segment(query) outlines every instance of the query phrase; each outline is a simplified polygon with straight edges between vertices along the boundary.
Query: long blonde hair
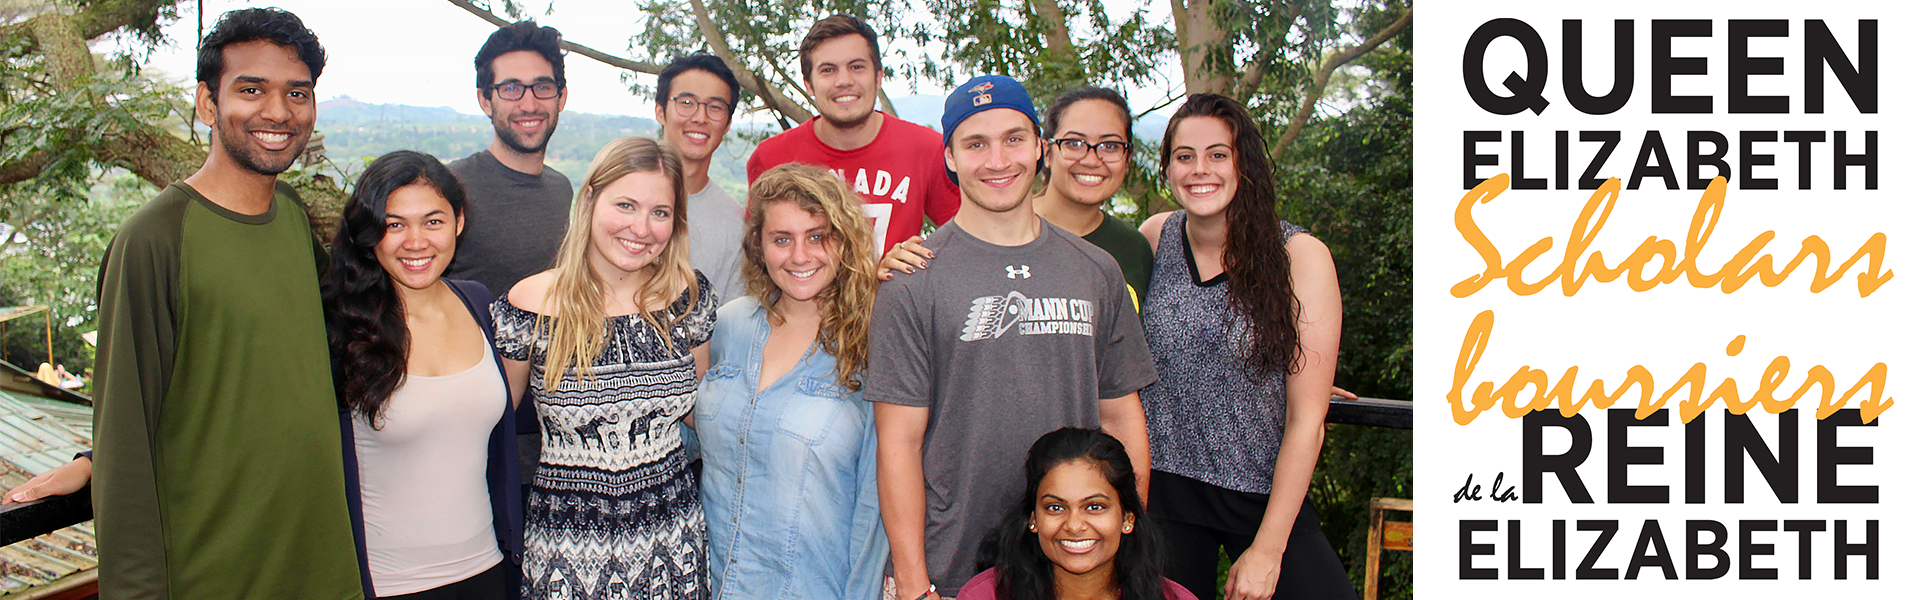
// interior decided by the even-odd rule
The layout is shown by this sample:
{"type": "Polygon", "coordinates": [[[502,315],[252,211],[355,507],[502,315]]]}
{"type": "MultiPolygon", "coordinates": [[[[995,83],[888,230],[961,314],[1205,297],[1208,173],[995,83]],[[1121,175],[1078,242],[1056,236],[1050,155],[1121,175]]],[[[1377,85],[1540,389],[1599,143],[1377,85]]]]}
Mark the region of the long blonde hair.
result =
{"type": "Polygon", "coordinates": [[[867,249],[872,247],[872,234],[861,207],[862,203],[841,179],[818,166],[790,163],[765,171],[748,190],[748,225],[744,240],[742,268],[745,287],[768,311],[771,319],[781,318],[772,309],[780,293],[767,271],[762,239],[769,203],[790,202],[810,214],[825,217],[830,229],[829,239],[835,242],[836,277],[816,298],[821,316],[817,338],[825,352],[837,359],[839,384],[850,390],[861,390],[861,376],[867,364],[868,336],[878,282],[875,259],[867,249]]]}
{"type": "Polygon", "coordinates": [[[543,300],[539,321],[550,335],[545,364],[547,392],[554,391],[569,369],[584,378],[606,344],[606,284],[588,263],[597,195],[618,179],[637,172],[664,173],[673,188],[673,230],[667,245],[652,265],[654,269],[635,298],[642,319],[658,333],[671,352],[678,353],[667,328],[688,316],[700,298],[688,257],[688,227],[682,169],[679,156],[650,138],[625,136],[600,149],[573,203],[569,224],[556,259],[554,280],[543,300]],[[682,287],[690,294],[687,310],[662,323],[647,307],[672,305],[682,287]]]}

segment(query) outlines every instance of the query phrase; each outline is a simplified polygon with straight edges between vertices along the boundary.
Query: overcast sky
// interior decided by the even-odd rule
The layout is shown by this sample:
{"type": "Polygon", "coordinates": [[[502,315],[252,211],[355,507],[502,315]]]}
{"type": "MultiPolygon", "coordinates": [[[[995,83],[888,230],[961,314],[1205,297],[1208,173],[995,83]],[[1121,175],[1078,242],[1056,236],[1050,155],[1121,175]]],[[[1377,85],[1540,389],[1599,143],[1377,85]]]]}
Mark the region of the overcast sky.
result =
{"type": "MultiPolygon", "coordinates": [[[[318,84],[322,100],[344,95],[366,102],[450,107],[465,113],[480,114],[474,96],[473,56],[494,27],[444,0],[205,0],[206,26],[210,28],[221,13],[243,7],[278,6],[299,15],[327,49],[330,60],[318,84]]],[[[537,16],[540,23],[556,27],[570,41],[623,57],[639,16],[632,0],[553,0],[554,14],[537,16]]],[[[651,116],[650,100],[632,95],[620,80],[620,70],[581,56],[570,56],[567,62],[569,95],[567,109],[593,113],[651,116]]],[[[191,81],[196,30],[195,3],[181,3],[182,18],[163,28],[170,44],[155,52],[147,64],[172,75],[174,81],[191,81]]],[[[899,97],[913,92],[903,80],[883,84],[890,96],[899,97]]],[[[1142,102],[1161,97],[1160,92],[1129,92],[1142,102]]],[[[533,0],[523,3],[534,10],[543,10],[548,2],[533,0]]],[[[945,91],[921,85],[920,93],[943,95],[945,91]]]]}

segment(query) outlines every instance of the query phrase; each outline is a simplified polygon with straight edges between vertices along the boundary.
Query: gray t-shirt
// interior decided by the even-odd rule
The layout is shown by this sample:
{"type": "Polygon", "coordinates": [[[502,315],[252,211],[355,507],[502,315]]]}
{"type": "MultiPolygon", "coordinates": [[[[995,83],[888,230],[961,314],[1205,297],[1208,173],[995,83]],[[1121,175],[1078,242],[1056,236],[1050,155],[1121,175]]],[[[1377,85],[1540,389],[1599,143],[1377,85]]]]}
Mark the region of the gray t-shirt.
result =
{"type": "Polygon", "coordinates": [[[741,271],[742,243],[746,225],[744,208],[715,181],[710,180],[704,189],[688,195],[689,257],[691,265],[707,277],[720,306],[745,294],[741,271]]]}
{"type": "Polygon", "coordinates": [[[495,296],[504,295],[515,283],[528,276],[551,267],[568,224],[573,188],[567,177],[550,167],[544,167],[541,175],[531,175],[506,167],[487,151],[483,150],[447,166],[462,183],[469,198],[465,230],[459,241],[454,261],[445,274],[447,278],[479,281],[495,296]]]}
{"type": "Polygon", "coordinates": [[[939,589],[957,590],[973,575],[977,545],[1011,506],[1024,486],[1022,467],[1028,449],[1038,437],[1061,427],[1098,428],[1099,400],[1132,394],[1155,380],[1153,365],[1122,273],[1110,254],[1047,223],[1036,241],[1017,247],[998,246],[977,239],[950,222],[930,236],[925,245],[938,253],[929,268],[898,276],[881,286],[873,318],[865,393],[866,400],[930,408],[923,455],[927,502],[926,547],[929,574],[939,589]]]}

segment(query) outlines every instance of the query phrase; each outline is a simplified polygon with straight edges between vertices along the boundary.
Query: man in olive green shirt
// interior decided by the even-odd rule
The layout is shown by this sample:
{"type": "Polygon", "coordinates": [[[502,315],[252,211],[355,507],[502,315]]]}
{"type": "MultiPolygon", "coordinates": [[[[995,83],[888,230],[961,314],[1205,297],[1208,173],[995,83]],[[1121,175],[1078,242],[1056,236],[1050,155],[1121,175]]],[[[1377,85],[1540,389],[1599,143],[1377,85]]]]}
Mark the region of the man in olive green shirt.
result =
{"type": "Polygon", "coordinates": [[[104,598],[252,598],[359,599],[362,593],[345,495],[337,422],[318,287],[319,254],[303,207],[290,189],[274,180],[304,150],[316,117],[314,84],[324,65],[324,50],[297,17],[275,8],[231,11],[213,28],[201,46],[195,112],[212,129],[210,154],[198,172],[168,187],[121,225],[102,266],[96,384],[94,498],[101,560],[100,595],[104,598]]]}

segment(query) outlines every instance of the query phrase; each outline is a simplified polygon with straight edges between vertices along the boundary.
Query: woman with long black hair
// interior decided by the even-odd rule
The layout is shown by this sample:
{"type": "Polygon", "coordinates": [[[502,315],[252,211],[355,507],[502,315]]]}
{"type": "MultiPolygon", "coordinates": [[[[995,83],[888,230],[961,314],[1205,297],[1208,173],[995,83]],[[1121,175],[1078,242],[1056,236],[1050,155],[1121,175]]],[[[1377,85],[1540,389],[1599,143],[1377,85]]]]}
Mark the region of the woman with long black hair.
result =
{"type": "Polygon", "coordinates": [[[464,223],[465,193],[453,174],[434,157],[402,150],[376,158],[362,174],[344,210],[321,287],[341,415],[350,503],[369,598],[516,598],[519,580],[510,559],[520,551],[521,527],[511,404],[500,359],[492,351],[488,290],[477,282],[442,280],[464,223]]]}
{"type": "Polygon", "coordinates": [[[1332,257],[1324,244],[1276,215],[1277,196],[1266,145],[1245,107],[1220,94],[1193,94],[1169,121],[1160,158],[1167,184],[1183,209],[1152,216],[1140,228],[1155,248],[1155,267],[1142,313],[1160,381],[1141,391],[1153,451],[1152,508],[1168,535],[1169,576],[1205,598],[1214,598],[1217,554],[1224,548],[1233,561],[1224,590],[1230,600],[1264,600],[1277,594],[1290,598],[1353,598],[1355,592],[1305,496],[1321,446],[1340,337],[1341,303],[1332,257]]]}
{"type": "MultiPolygon", "coordinates": [[[[438,159],[416,152],[397,150],[368,164],[346,204],[320,285],[339,410],[348,507],[360,561],[363,593],[368,598],[505,600],[518,597],[519,578],[512,567],[521,551],[521,517],[511,404],[501,361],[492,351],[488,290],[476,282],[441,279],[453,255],[467,204],[463,187],[438,159]]],[[[90,480],[92,461],[84,456],[7,493],[9,502],[75,492],[90,480]]]]}
{"type": "Polygon", "coordinates": [[[1025,463],[1026,488],[988,542],[996,546],[994,567],[974,577],[958,592],[957,600],[1051,600],[1074,599],[1127,600],[1194,600],[1194,596],[1180,585],[1162,577],[1162,545],[1138,493],[1134,469],[1121,441],[1097,429],[1061,428],[1040,437],[1031,447],[1025,463]]]}

